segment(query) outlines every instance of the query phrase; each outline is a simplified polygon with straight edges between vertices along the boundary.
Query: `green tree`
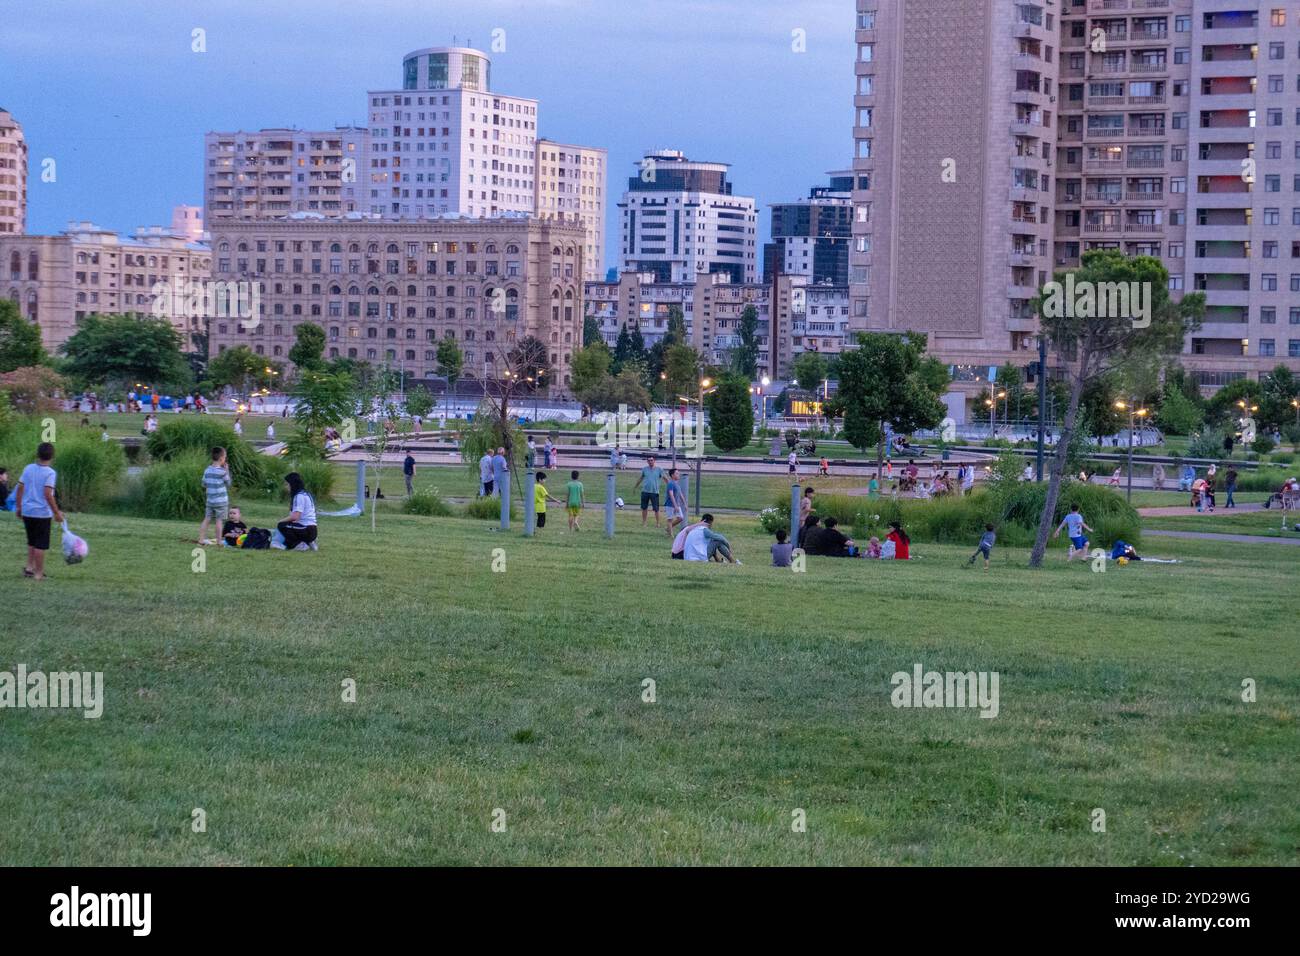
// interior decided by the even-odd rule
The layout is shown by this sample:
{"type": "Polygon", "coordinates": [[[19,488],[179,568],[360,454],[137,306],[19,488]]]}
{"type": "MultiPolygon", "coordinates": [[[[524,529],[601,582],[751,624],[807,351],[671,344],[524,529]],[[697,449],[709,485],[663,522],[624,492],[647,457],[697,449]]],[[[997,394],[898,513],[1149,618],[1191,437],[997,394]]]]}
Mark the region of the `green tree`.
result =
{"type": "Polygon", "coordinates": [[[324,457],[324,430],[328,427],[337,427],[346,419],[355,416],[357,409],[357,394],[355,384],[351,376],[345,373],[329,373],[307,369],[300,374],[292,392],[295,401],[294,416],[299,428],[299,441],[293,443],[297,451],[310,451],[319,457],[324,457]]]}
{"type": "Polygon", "coordinates": [[[1159,426],[1165,433],[1173,435],[1189,435],[1201,428],[1204,421],[1204,413],[1200,407],[1188,399],[1184,391],[1178,387],[1166,389],[1160,402],[1156,416],[1156,420],[1159,426]]]}
{"type": "Polygon", "coordinates": [[[722,375],[713,391],[707,396],[706,403],[709,415],[710,436],[714,445],[724,451],[732,451],[744,447],[753,439],[754,416],[748,377],[732,372],[722,375]]]}
{"type": "Polygon", "coordinates": [[[819,353],[812,351],[805,351],[798,356],[793,363],[792,370],[793,381],[800,387],[808,391],[816,391],[819,386],[828,376],[828,367],[826,361],[819,353]]]}
{"type": "Polygon", "coordinates": [[[1096,376],[1085,385],[1080,401],[1081,424],[1086,423],[1088,435],[1099,439],[1116,434],[1121,429],[1127,427],[1127,413],[1118,409],[1116,403],[1125,399],[1119,388],[1119,383],[1115,374],[1096,376]]]}
{"type": "Polygon", "coordinates": [[[631,337],[626,324],[623,324],[618,335],[613,355],[612,372],[616,374],[620,371],[624,363],[632,358],[632,352],[631,337]]]}
{"type": "Polygon", "coordinates": [[[92,314],[84,319],[77,332],[64,343],[61,350],[66,357],[63,371],[82,384],[103,384],[111,388],[124,389],[138,382],[169,390],[186,390],[192,381],[189,367],[181,352],[182,339],[169,320],[129,313],[109,315],[92,314]]]}
{"type": "Polygon", "coordinates": [[[586,397],[588,392],[599,385],[608,377],[613,358],[608,348],[603,341],[597,340],[574,353],[571,362],[571,387],[574,394],[586,404],[590,404],[586,397]]]}
{"type": "Polygon", "coordinates": [[[600,325],[599,321],[596,317],[588,315],[584,318],[583,339],[583,346],[587,347],[599,341],[603,342],[603,338],[600,331],[600,325]]]}
{"type": "Polygon", "coordinates": [[[437,360],[439,373],[447,379],[449,389],[453,389],[463,372],[463,355],[455,339],[449,338],[444,338],[438,342],[437,351],[437,360]]]}
{"type": "Polygon", "coordinates": [[[1261,422],[1270,427],[1279,426],[1296,421],[1296,406],[1291,403],[1300,398],[1300,386],[1295,375],[1285,365],[1278,365],[1269,373],[1261,377],[1261,422]]]}
{"type": "Polygon", "coordinates": [[[1266,413],[1263,387],[1261,382],[1245,379],[1240,379],[1229,383],[1218,390],[1206,403],[1206,420],[1209,425],[1219,427],[1234,423],[1244,416],[1243,403],[1248,411],[1251,406],[1257,406],[1258,410],[1251,414],[1257,422],[1263,423],[1262,415],[1266,413]]]}
{"type": "Polygon", "coordinates": [[[753,305],[748,305],[743,311],[739,321],[737,335],[740,344],[731,352],[731,363],[733,371],[748,381],[754,381],[758,374],[759,345],[758,336],[759,324],[757,310],[753,305]]]}
{"type": "Polygon", "coordinates": [[[270,387],[280,375],[281,368],[280,363],[269,363],[265,357],[257,354],[246,346],[237,346],[224,350],[208,363],[208,382],[217,387],[229,385],[243,392],[270,387]]]}
{"type": "Polygon", "coordinates": [[[406,392],[406,410],[409,415],[418,417],[422,419],[427,418],[435,404],[435,399],[429,390],[422,384],[417,384],[406,392]]]}
{"type": "Polygon", "coordinates": [[[693,348],[685,344],[674,344],[665,353],[663,387],[665,403],[675,405],[681,396],[693,396],[696,390],[696,383],[700,365],[700,354],[693,348]]]}
{"type": "Polygon", "coordinates": [[[688,336],[682,309],[676,305],[670,305],[668,313],[667,328],[662,340],[664,344],[665,352],[675,345],[689,345],[688,336]]]}
{"type": "Polygon", "coordinates": [[[326,343],[325,331],[318,325],[312,322],[304,322],[295,327],[295,343],[289,349],[288,360],[301,372],[306,370],[321,371],[324,363],[322,359],[326,343]]]}
{"type": "Polygon", "coordinates": [[[1041,566],[1054,525],[1064,470],[1078,423],[1081,400],[1088,384],[1131,362],[1145,363],[1153,356],[1171,357],[1180,351],[1186,334],[1198,327],[1205,305],[1204,293],[1189,293],[1177,305],[1168,298],[1168,273],[1159,259],[1143,256],[1129,258],[1117,250],[1089,250],[1083,254],[1081,266],[1073,271],[1075,290],[1097,292],[1113,283],[1125,283],[1149,295],[1150,310],[1142,315],[1115,315],[1112,309],[1064,307],[1060,297],[1068,273],[1056,273],[1054,287],[1045,287],[1035,303],[1043,332],[1065,369],[1070,392],[1030,563],[1034,567],[1041,566]]]}
{"type": "Polygon", "coordinates": [[[946,370],[941,380],[935,365],[926,359],[924,336],[910,334],[903,336],[880,333],[858,333],[858,348],[840,354],[839,390],[828,403],[827,412],[830,417],[844,416],[846,440],[862,451],[876,445],[878,468],[883,464],[884,425],[888,422],[897,433],[905,433],[939,425],[947,410],[940,398],[947,386],[946,370]]]}
{"type": "Polygon", "coordinates": [[[39,327],[22,316],[16,302],[0,298],[0,373],[10,372],[20,368],[48,364],[49,357],[42,345],[39,327]]]}
{"type": "Polygon", "coordinates": [[[635,366],[626,369],[613,376],[607,375],[587,391],[582,399],[588,405],[598,411],[613,412],[618,411],[620,406],[625,406],[630,410],[648,410],[651,405],[651,396],[642,383],[640,375],[635,366]]]}

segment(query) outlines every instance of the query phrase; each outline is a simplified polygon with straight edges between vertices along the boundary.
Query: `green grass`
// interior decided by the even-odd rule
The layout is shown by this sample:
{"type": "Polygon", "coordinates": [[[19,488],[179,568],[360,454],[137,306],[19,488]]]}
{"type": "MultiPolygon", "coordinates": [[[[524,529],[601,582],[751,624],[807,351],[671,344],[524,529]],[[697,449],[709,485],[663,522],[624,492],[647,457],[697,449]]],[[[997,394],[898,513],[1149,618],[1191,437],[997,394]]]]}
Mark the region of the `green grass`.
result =
{"type": "MultiPolygon", "coordinates": [[[[992,573],[962,568],[968,548],[921,545],[910,564],[811,559],[806,575],[767,567],[767,543],[748,516],[721,519],[745,567],[670,563],[665,540],[624,511],[616,541],[602,540],[596,511],[583,535],[564,534],[562,512],[553,508],[552,525],[532,541],[470,521],[381,514],[376,536],[365,519],[324,519],[319,554],[207,551],[205,572],[192,572],[194,525],[94,515],[73,516],[92,553],[75,568],[52,561],[49,582],[22,581],[20,527],[0,518],[0,602],[5,608],[3,668],[103,670],[108,697],[101,720],[53,710],[0,712],[0,820],[0,859],[11,864],[1125,864],[1293,864],[1300,837],[1296,742],[1298,554],[1271,544],[1226,547],[1199,541],[1159,542],[1185,564],[1091,570],[1053,548],[1047,569],[1028,571],[1024,551],[996,551],[992,573]],[[1001,715],[981,720],[974,711],[893,709],[889,675],[918,663],[937,670],[999,671],[1001,715]],[[1242,679],[1258,682],[1258,703],[1240,701],[1242,679]],[[807,811],[808,833],[790,832],[793,809],[807,811]],[[190,831],[193,808],[207,811],[207,833],[190,831]],[[1105,808],[1107,833],[1092,833],[1088,816],[1105,808]],[[496,807],[507,811],[506,833],[488,828],[496,807]],[[357,681],[357,703],[341,702],[343,680],[357,681]],[[657,703],[642,702],[643,679],[657,681],[657,703]],[[505,572],[492,573],[495,548],[503,549],[505,572]]],[[[257,502],[245,509],[250,523],[268,526],[283,509],[257,502]]]]}
{"type": "MultiPolygon", "coordinates": [[[[1281,537],[1300,538],[1300,534],[1291,529],[1284,534],[1281,530],[1282,514],[1277,508],[1260,512],[1234,513],[1230,509],[1185,516],[1165,516],[1145,518],[1142,527],[1151,529],[1281,537]]],[[[1300,513],[1291,512],[1287,520],[1287,527],[1291,528],[1300,523],[1300,513]]]]}

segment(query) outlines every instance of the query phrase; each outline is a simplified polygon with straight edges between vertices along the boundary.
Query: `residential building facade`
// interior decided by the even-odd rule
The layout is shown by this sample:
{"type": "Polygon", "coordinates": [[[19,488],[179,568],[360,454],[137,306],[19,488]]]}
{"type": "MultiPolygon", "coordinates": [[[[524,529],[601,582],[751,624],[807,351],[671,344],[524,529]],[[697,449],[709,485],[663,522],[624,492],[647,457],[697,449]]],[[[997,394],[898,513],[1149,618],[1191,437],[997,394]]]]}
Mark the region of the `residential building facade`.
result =
{"type": "Polygon", "coordinates": [[[335,218],[360,212],[364,205],[358,180],[368,140],[365,128],[338,127],[333,130],[266,129],[250,132],[211,132],[205,135],[205,221],[287,218],[295,214],[313,214],[335,218]]]}
{"type": "Polygon", "coordinates": [[[507,356],[517,342],[532,335],[548,346],[553,394],[562,393],[569,383],[572,352],[582,346],[584,229],[578,223],[500,215],[494,218],[387,221],[380,218],[230,221],[211,224],[213,275],[217,281],[259,283],[260,311],[257,322],[217,321],[210,330],[214,352],[242,344],[271,359],[286,361],[298,324],[311,321],[326,330],[326,358],[346,358],[386,365],[421,378],[437,377],[436,347],[442,339],[454,339],[462,350],[465,379],[496,381],[508,370],[507,356]]]}
{"type": "Polygon", "coordinates": [[[852,191],[854,178],[852,170],[830,174],[830,185],[813,187],[805,200],[772,204],[771,238],[764,248],[763,272],[767,282],[779,273],[808,276],[812,282],[846,286],[848,282],[848,256],[852,233],[852,191]]]}
{"type": "Polygon", "coordinates": [[[1062,3],[964,0],[936,6],[923,0],[858,0],[853,211],[850,281],[852,317],[864,329],[925,331],[933,351],[974,389],[996,365],[1032,361],[1038,327],[1031,301],[1055,270],[1078,266],[1082,252],[1103,247],[1161,259],[1169,271],[1171,295],[1204,290],[1209,308],[1202,329],[1187,337],[1181,361],[1207,390],[1300,357],[1300,182],[1300,11],[1224,0],[1067,0],[1062,3]]]}
{"type": "Polygon", "coordinates": [[[631,178],[619,204],[621,223],[621,271],[652,273],[660,283],[691,283],[700,272],[726,274],[735,286],[759,281],[756,254],[757,214],[754,198],[733,195],[727,164],[689,161],[679,150],[658,150],[647,153],[641,162],[639,174],[631,178]]]}
{"type": "MultiPolygon", "coordinates": [[[[60,235],[0,236],[0,296],[17,301],[22,315],[40,327],[43,345],[52,352],[76,332],[80,322],[90,314],[155,313],[155,286],[163,282],[171,288],[181,288],[210,279],[211,259],[209,248],[161,227],[143,228],[127,239],[87,222],[74,222],[60,235]]],[[[202,330],[199,316],[171,315],[174,326],[187,337],[202,330]]]]}
{"type": "Polygon", "coordinates": [[[7,111],[0,107],[0,236],[24,234],[26,230],[28,163],[28,149],[21,124],[7,111]]]}
{"type": "Polygon", "coordinates": [[[563,144],[542,138],[536,143],[535,214],[542,218],[575,219],[582,224],[586,233],[584,256],[587,280],[594,281],[604,277],[606,200],[607,190],[608,153],[606,149],[563,144]]]}

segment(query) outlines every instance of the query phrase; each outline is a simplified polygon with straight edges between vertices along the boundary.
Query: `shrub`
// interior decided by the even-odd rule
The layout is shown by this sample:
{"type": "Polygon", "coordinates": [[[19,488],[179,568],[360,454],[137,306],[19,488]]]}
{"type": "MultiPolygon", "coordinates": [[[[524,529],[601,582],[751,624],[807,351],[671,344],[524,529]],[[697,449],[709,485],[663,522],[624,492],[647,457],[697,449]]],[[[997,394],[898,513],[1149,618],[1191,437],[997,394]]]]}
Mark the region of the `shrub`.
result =
{"type": "MultiPolygon", "coordinates": [[[[329,500],[333,498],[335,475],[334,467],[327,461],[311,459],[285,462],[285,475],[294,470],[301,476],[307,491],[317,501],[329,500]]],[[[279,491],[281,498],[287,500],[288,494],[281,475],[279,491]]]]}
{"type": "Polygon", "coordinates": [[[1192,436],[1188,444],[1187,458],[1216,459],[1223,453],[1223,442],[1225,434],[1222,430],[1214,429],[1207,429],[1200,433],[1192,436]]]}
{"type": "Polygon", "coordinates": [[[73,432],[69,437],[56,443],[56,468],[58,476],[58,498],[62,507],[71,511],[86,511],[103,504],[115,490],[126,469],[126,456],[121,445],[116,442],[105,442],[84,432],[73,432]]]}
{"type": "Polygon", "coordinates": [[[418,490],[411,496],[407,498],[403,506],[403,511],[408,514],[429,517],[450,517],[453,513],[452,509],[443,499],[436,488],[418,490]]]}
{"type": "Polygon", "coordinates": [[[1262,455],[1267,455],[1274,449],[1275,445],[1272,439],[1266,436],[1260,435],[1251,444],[1251,450],[1257,454],[1262,455]]]}
{"type": "Polygon", "coordinates": [[[1300,423],[1290,423],[1283,427],[1283,434],[1290,445],[1300,447],[1300,423]]]}
{"type": "MultiPolygon", "coordinates": [[[[467,503],[465,511],[467,517],[482,520],[499,520],[501,512],[500,499],[495,497],[487,497],[483,498],[474,498],[467,503]]],[[[512,496],[510,513],[512,521],[518,517],[516,498],[512,496]]]]}
{"type": "Polygon", "coordinates": [[[1288,466],[1293,464],[1295,460],[1295,455],[1288,453],[1284,454],[1275,454],[1271,456],[1270,460],[1272,464],[1288,466]]]}
{"type": "Polygon", "coordinates": [[[1237,490],[1241,492],[1274,492],[1278,490],[1291,474],[1280,468],[1261,468],[1253,471],[1241,469],[1238,477],[1237,490]]]}
{"type": "Polygon", "coordinates": [[[205,506],[206,496],[202,481],[203,472],[210,462],[210,455],[200,451],[192,450],[171,455],[167,460],[159,461],[144,472],[138,490],[129,496],[141,517],[165,520],[198,520],[202,518],[205,506]]]}
{"type": "Polygon", "coordinates": [[[263,487],[264,456],[260,456],[251,445],[235,435],[231,427],[209,416],[187,416],[165,422],[148,437],[146,445],[149,454],[155,462],[164,462],[189,452],[199,452],[209,457],[212,448],[218,446],[226,448],[233,485],[242,490],[251,490],[263,487]]]}

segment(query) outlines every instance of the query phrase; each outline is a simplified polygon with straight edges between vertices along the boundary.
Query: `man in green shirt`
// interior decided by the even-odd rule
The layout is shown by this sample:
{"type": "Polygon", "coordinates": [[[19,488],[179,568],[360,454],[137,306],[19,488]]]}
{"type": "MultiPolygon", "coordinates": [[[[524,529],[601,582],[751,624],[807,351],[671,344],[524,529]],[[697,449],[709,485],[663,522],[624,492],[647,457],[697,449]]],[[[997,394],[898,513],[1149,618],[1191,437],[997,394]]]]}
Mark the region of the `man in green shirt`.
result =
{"type": "Polygon", "coordinates": [[[637,483],[641,491],[640,504],[644,528],[647,522],[649,508],[653,507],[656,518],[656,527],[660,527],[660,485],[664,479],[663,468],[657,467],[654,455],[647,457],[647,465],[641,469],[640,476],[637,483]]]}
{"type": "Polygon", "coordinates": [[[584,487],[579,478],[579,471],[573,470],[571,474],[571,480],[566,484],[568,524],[571,531],[580,531],[579,519],[585,503],[584,487]]]}

